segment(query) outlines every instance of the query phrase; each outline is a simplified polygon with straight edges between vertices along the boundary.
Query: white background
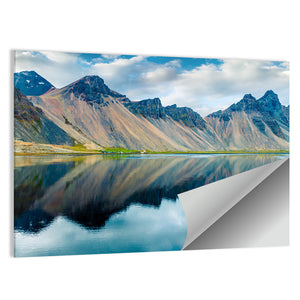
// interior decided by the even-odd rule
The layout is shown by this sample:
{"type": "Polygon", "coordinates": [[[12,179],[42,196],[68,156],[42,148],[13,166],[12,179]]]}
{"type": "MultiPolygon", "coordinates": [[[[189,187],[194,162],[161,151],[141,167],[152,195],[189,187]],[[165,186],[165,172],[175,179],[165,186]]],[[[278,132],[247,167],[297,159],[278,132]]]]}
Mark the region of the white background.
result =
{"type": "Polygon", "coordinates": [[[299,33],[299,9],[296,1],[255,1],[162,1],[88,1],[27,1],[1,1],[1,108],[1,155],[2,161],[0,226],[1,232],[0,299],[128,299],[192,299],[200,297],[204,299],[300,299],[299,276],[299,258],[300,254],[299,239],[299,195],[297,191],[299,163],[298,154],[300,60],[299,33]],[[151,253],[15,259],[10,256],[12,190],[12,121],[11,74],[10,51],[14,49],[31,49],[110,53],[208,57],[230,57],[288,60],[291,64],[291,125],[292,129],[291,162],[291,246],[285,248],[245,249],[151,253]]]}

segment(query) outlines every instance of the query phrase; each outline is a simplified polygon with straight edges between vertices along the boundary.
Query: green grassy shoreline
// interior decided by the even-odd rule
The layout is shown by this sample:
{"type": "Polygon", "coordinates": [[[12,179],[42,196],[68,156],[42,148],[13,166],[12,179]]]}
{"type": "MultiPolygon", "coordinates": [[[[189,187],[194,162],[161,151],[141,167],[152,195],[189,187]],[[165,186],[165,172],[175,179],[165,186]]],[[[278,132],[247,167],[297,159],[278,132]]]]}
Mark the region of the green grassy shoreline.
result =
{"type": "Polygon", "coordinates": [[[289,154],[289,150],[265,149],[251,150],[247,149],[231,150],[203,151],[154,151],[147,149],[140,150],[123,148],[124,147],[105,147],[98,145],[98,149],[89,149],[90,145],[84,144],[78,144],[70,146],[64,145],[41,144],[30,142],[26,142],[15,140],[14,143],[14,156],[27,155],[27,156],[34,155],[71,155],[69,154],[78,155],[86,154],[88,155],[93,154],[110,155],[108,154],[119,155],[136,154],[140,155],[145,154],[289,154]]]}
{"type": "Polygon", "coordinates": [[[110,155],[132,155],[155,154],[204,154],[202,155],[209,154],[289,154],[290,152],[286,150],[276,150],[278,151],[273,150],[255,151],[253,150],[249,151],[243,150],[221,151],[185,151],[187,152],[181,151],[140,151],[136,150],[120,151],[87,151],[81,150],[83,151],[69,152],[31,152],[32,153],[24,152],[15,152],[14,155],[17,156],[32,156],[55,155],[110,155]]]}

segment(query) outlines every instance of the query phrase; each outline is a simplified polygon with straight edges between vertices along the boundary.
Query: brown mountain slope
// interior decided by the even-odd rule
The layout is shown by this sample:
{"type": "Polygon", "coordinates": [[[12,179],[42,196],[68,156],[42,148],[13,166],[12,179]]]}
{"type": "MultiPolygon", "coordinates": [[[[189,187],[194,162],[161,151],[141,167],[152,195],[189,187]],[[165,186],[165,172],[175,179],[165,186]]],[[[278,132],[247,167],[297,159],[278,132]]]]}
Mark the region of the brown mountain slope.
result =
{"type": "Polygon", "coordinates": [[[73,145],[73,140],[59,127],[46,117],[42,110],[36,107],[29,101],[27,97],[23,94],[16,87],[14,90],[14,136],[15,140],[26,142],[32,142],[49,144],[66,145],[73,145]]]}

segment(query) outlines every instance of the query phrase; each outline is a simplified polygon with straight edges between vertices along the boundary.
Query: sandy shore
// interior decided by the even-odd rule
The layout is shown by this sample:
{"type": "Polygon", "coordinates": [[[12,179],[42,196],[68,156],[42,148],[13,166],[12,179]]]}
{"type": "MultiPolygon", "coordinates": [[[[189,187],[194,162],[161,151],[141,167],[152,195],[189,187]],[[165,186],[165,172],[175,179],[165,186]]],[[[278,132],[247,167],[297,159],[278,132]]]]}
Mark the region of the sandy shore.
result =
{"type": "Polygon", "coordinates": [[[14,154],[17,155],[27,155],[48,154],[72,154],[97,153],[97,151],[96,150],[88,149],[87,147],[86,151],[79,151],[72,149],[72,147],[60,145],[44,144],[39,144],[30,142],[26,142],[15,140],[14,143],[14,154]]]}

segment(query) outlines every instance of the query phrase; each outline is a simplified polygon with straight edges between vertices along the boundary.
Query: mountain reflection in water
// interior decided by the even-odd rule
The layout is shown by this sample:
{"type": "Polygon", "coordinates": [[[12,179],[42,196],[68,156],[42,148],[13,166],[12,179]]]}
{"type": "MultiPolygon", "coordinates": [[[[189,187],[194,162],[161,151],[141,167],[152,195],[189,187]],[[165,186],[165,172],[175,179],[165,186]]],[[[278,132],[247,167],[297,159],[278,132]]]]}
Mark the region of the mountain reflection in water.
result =
{"type": "MultiPolygon", "coordinates": [[[[109,226],[118,218],[118,223],[122,219],[122,235],[124,239],[131,229],[131,237],[136,236],[137,227],[142,227],[149,216],[161,215],[161,219],[155,218],[156,223],[163,222],[168,223],[168,230],[180,231],[182,243],[175,240],[176,247],[171,243],[162,249],[158,246],[153,248],[153,242],[147,240],[148,246],[138,247],[123,246],[114,248],[109,245],[105,248],[101,249],[106,240],[102,240],[101,247],[97,244],[88,248],[85,239],[84,246],[77,245],[72,252],[69,244],[68,251],[63,249],[59,252],[45,252],[45,255],[139,251],[164,250],[179,250],[184,243],[186,234],[186,224],[181,206],[177,198],[178,194],[274,161],[282,157],[275,155],[194,155],[145,155],[125,156],[103,155],[79,156],[63,156],[55,155],[51,156],[29,157],[16,156],[14,174],[14,202],[15,250],[18,256],[18,240],[22,241],[22,247],[26,247],[26,237],[40,236],[51,226],[57,230],[78,225],[77,236],[87,231],[94,232],[105,229],[106,234],[109,226]],[[132,218],[137,220],[134,226],[128,226],[132,218]],[[173,217],[177,214],[179,222],[173,217]],[[174,210],[174,214],[169,213],[170,209],[174,210]],[[139,218],[138,213],[146,217],[139,218]]],[[[20,256],[44,255],[38,252],[19,253],[20,256]]],[[[38,247],[39,241],[37,237],[34,245],[38,247]]],[[[148,235],[141,232],[141,236],[148,235]]],[[[153,241],[158,242],[152,237],[153,241]]]]}

